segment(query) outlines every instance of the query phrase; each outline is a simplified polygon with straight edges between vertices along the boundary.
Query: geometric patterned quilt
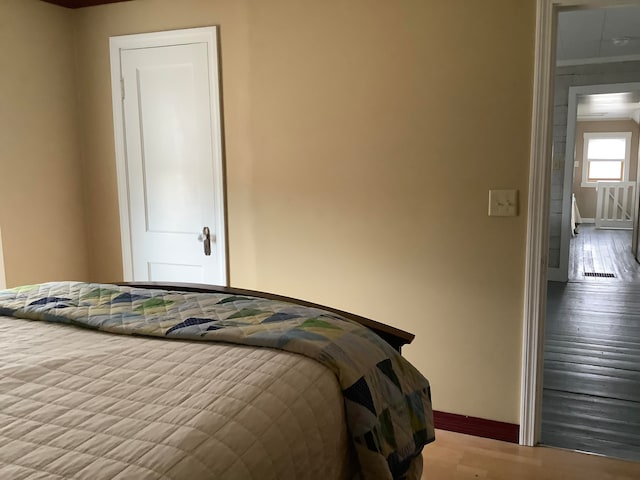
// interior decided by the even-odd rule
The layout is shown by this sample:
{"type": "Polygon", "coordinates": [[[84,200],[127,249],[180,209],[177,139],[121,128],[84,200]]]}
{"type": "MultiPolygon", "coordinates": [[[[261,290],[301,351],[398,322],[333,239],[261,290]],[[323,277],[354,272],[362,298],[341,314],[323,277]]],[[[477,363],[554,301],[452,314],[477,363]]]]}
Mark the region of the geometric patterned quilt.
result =
{"type": "Polygon", "coordinates": [[[112,333],[204,341],[214,341],[280,349],[309,357],[321,363],[334,372],[342,390],[349,434],[354,443],[363,480],[400,479],[405,477],[413,459],[421,453],[423,446],[435,439],[429,382],[414,367],[387,343],[370,330],[355,322],[329,311],[259,297],[221,293],[202,293],[144,289],[106,284],[71,282],[52,282],[0,291],[0,315],[68,324],[112,333]]]}

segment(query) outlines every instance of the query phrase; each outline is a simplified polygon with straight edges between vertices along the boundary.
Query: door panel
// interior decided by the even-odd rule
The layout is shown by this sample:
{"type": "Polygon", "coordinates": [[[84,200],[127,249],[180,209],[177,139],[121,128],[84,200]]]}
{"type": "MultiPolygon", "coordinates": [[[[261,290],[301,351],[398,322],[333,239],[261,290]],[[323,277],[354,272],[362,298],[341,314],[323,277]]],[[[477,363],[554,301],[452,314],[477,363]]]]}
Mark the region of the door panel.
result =
{"type": "Polygon", "coordinates": [[[163,263],[155,263],[149,262],[149,281],[166,281],[166,279],[180,278],[179,282],[200,283],[205,283],[204,270],[202,266],[196,265],[182,265],[163,263]]]}
{"type": "MultiPolygon", "coordinates": [[[[210,144],[210,140],[198,125],[206,119],[207,111],[198,110],[195,96],[196,90],[206,92],[207,85],[196,85],[193,64],[163,65],[159,67],[139,65],[153,60],[145,53],[146,58],[127,58],[127,62],[135,62],[137,66],[137,94],[139,98],[140,132],[142,143],[141,157],[143,166],[143,179],[145,191],[145,212],[148,231],[182,233],[188,233],[205,216],[203,201],[213,202],[213,198],[205,199],[209,185],[200,181],[213,173],[205,168],[212,151],[198,151],[198,146],[210,144]]],[[[125,57],[141,55],[138,51],[134,53],[126,52],[125,57]]],[[[162,52],[166,58],[170,52],[162,52]]],[[[174,52],[179,58],[182,52],[174,52]]]]}
{"type": "Polygon", "coordinates": [[[221,145],[219,124],[212,114],[212,103],[219,100],[212,97],[211,79],[208,46],[205,42],[119,50],[124,97],[122,105],[133,276],[134,281],[164,281],[226,284],[225,253],[219,240],[224,234],[220,227],[223,223],[216,212],[221,212],[221,178],[221,155],[217,146],[221,145]],[[211,254],[206,256],[201,233],[206,225],[211,230],[211,254]]]}

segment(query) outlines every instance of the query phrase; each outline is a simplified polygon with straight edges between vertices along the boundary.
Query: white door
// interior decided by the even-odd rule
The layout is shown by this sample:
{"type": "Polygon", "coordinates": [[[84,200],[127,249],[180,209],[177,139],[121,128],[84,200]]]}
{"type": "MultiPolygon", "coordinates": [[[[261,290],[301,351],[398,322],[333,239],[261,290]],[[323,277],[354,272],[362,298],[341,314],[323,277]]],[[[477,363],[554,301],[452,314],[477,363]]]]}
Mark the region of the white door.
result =
{"type": "Polygon", "coordinates": [[[220,116],[215,35],[202,38],[184,38],[189,33],[198,34],[207,28],[183,31],[116,37],[112,38],[112,59],[119,67],[120,82],[114,82],[114,112],[117,104],[121,107],[121,152],[124,162],[119,162],[119,185],[123,242],[125,276],[126,280],[187,282],[226,285],[226,270],[220,116]]]}

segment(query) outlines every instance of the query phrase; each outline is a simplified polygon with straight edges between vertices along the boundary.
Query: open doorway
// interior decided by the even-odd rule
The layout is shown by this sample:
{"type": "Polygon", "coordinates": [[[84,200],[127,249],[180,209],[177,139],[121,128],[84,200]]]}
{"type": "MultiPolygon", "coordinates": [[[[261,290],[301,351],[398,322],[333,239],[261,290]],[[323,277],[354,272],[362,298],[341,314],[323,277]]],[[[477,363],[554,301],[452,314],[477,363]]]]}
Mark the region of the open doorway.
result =
{"type": "Polygon", "coordinates": [[[567,125],[567,151],[573,154],[565,159],[570,168],[572,178],[571,191],[564,194],[572,198],[571,213],[570,238],[568,247],[567,276],[569,282],[588,281],[594,278],[616,278],[630,282],[638,278],[640,268],[635,259],[637,255],[637,232],[639,208],[638,203],[638,148],[640,141],[640,83],[583,86],[569,88],[569,115],[567,125]]]}
{"type": "Polygon", "coordinates": [[[627,7],[559,11],[555,96],[550,228],[549,277],[545,331],[541,440],[542,444],[640,461],[640,300],[640,283],[635,279],[640,269],[632,252],[632,244],[637,244],[638,213],[638,153],[640,113],[639,84],[632,84],[640,79],[640,39],[629,34],[629,22],[640,22],[640,7],[627,7]],[[589,50],[598,58],[567,58],[589,50]],[[598,38],[590,43],[579,35],[588,31],[598,38]],[[622,46],[627,54],[608,57],[601,52],[622,52],[622,46]],[[635,59],[630,55],[632,47],[637,49],[635,59]]]}

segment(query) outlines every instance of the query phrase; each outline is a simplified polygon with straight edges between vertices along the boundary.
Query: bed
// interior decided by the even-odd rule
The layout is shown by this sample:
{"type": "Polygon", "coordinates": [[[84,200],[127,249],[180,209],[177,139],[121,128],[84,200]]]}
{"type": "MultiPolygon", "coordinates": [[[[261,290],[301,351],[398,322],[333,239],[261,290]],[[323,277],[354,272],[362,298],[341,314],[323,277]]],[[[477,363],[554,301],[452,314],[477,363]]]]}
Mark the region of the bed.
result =
{"type": "Polygon", "coordinates": [[[434,439],[429,383],[399,354],[400,346],[413,338],[410,334],[367,319],[294,299],[223,287],[146,284],[128,285],[57,282],[0,291],[0,478],[29,480],[67,478],[106,479],[370,479],[421,478],[421,448],[434,439]]]}

